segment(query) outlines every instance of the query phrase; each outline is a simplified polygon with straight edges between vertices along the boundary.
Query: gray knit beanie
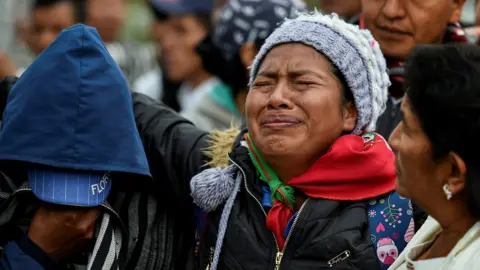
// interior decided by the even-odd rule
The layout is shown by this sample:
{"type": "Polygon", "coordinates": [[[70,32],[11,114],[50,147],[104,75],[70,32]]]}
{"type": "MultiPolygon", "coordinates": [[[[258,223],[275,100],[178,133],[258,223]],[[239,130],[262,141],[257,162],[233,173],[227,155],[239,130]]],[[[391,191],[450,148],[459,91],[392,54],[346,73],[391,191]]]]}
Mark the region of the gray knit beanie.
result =
{"type": "Polygon", "coordinates": [[[378,118],[383,112],[386,106],[388,89],[390,82],[385,60],[378,44],[368,30],[362,30],[357,26],[346,23],[335,14],[325,15],[315,12],[308,14],[300,14],[296,19],[288,19],[269,36],[257,55],[251,68],[250,81],[251,86],[257,75],[258,70],[266,55],[276,46],[289,43],[301,43],[312,47],[324,55],[338,68],[345,78],[349,88],[353,95],[358,114],[356,126],[352,133],[359,134],[363,131],[373,131],[378,118]]]}

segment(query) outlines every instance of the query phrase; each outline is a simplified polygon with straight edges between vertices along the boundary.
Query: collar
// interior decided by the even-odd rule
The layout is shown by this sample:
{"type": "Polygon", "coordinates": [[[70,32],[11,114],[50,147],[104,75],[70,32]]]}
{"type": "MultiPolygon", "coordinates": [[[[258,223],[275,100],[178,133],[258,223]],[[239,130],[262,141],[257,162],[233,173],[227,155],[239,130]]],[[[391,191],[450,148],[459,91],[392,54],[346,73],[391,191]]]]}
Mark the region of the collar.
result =
{"type": "Polygon", "coordinates": [[[186,82],[182,83],[180,87],[178,92],[177,97],[179,101],[181,109],[183,110],[194,105],[202,99],[200,98],[209,92],[212,89],[218,84],[222,82],[216,77],[211,77],[201,83],[197,87],[193,87],[190,83],[186,82]]]}

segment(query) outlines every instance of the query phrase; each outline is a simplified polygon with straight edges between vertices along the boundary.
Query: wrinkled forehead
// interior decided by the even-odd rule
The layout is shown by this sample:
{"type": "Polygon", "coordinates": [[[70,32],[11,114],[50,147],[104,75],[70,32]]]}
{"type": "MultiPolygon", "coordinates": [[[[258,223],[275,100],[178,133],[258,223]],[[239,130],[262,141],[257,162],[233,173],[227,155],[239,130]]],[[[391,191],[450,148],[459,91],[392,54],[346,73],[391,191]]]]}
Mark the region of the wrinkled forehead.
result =
{"type": "Polygon", "coordinates": [[[326,71],[331,70],[332,67],[329,60],[321,53],[309,46],[299,43],[287,43],[278,45],[271,49],[266,55],[260,65],[258,75],[260,75],[265,72],[272,73],[272,72],[279,73],[289,73],[301,70],[320,71],[326,71]]]}

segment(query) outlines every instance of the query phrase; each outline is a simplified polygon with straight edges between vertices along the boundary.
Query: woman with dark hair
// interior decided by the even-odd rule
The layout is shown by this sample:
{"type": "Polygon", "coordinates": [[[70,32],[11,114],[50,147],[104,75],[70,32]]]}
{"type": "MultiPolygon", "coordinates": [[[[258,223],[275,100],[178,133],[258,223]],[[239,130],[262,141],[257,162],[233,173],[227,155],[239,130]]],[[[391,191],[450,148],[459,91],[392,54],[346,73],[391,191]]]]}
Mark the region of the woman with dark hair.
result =
{"type": "Polygon", "coordinates": [[[388,269],[477,269],[480,261],[480,165],[478,135],[480,131],[480,47],[473,45],[425,45],[415,49],[408,60],[406,82],[407,87],[406,96],[401,106],[402,121],[390,136],[390,143],[396,152],[396,170],[397,178],[396,189],[400,195],[408,197],[417,202],[430,216],[394,264],[388,269]]]}

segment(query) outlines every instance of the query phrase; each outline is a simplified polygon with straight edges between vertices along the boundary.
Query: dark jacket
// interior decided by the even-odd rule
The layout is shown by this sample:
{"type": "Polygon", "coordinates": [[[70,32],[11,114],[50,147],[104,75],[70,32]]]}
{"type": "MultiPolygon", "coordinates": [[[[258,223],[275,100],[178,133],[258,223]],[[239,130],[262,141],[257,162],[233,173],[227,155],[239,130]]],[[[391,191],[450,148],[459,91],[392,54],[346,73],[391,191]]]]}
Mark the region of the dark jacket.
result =
{"type": "MultiPolygon", "coordinates": [[[[307,199],[297,214],[289,234],[289,239],[283,250],[279,250],[274,236],[266,227],[266,214],[268,210],[260,204],[263,192],[254,166],[251,161],[246,148],[238,145],[229,156],[232,162],[244,175],[245,179],[234,203],[224,241],[225,245],[220,255],[218,269],[379,269],[379,264],[373,244],[370,237],[367,215],[367,202],[345,202],[317,199],[307,199]]],[[[201,242],[199,262],[199,269],[206,269],[211,262],[211,249],[215,247],[222,212],[221,208],[209,214],[209,221],[204,232],[201,242]]]]}
{"type": "Polygon", "coordinates": [[[376,128],[377,132],[383,136],[384,138],[388,139],[393,131],[396,127],[401,121],[401,116],[400,112],[401,102],[396,102],[390,97],[387,102],[386,108],[382,115],[381,114],[378,120],[377,119],[376,128]]]}
{"type": "Polygon", "coordinates": [[[171,261],[177,269],[191,269],[195,267],[193,258],[195,241],[194,242],[195,225],[193,204],[190,195],[189,180],[203,169],[209,158],[205,156],[204,151],[209,145],[207,133],[198,129],[194,125],[160,102],[138,93],[133,93],[132,96],[137,127],[144,145],[154,183],[154,187],[163,209],[171,214],[168,218],[163,220],[169,227],[170,231],[168,237],[169,243],[164,245],[166,249],[161,250],[164,254],[165,260],[171,261]]]}

